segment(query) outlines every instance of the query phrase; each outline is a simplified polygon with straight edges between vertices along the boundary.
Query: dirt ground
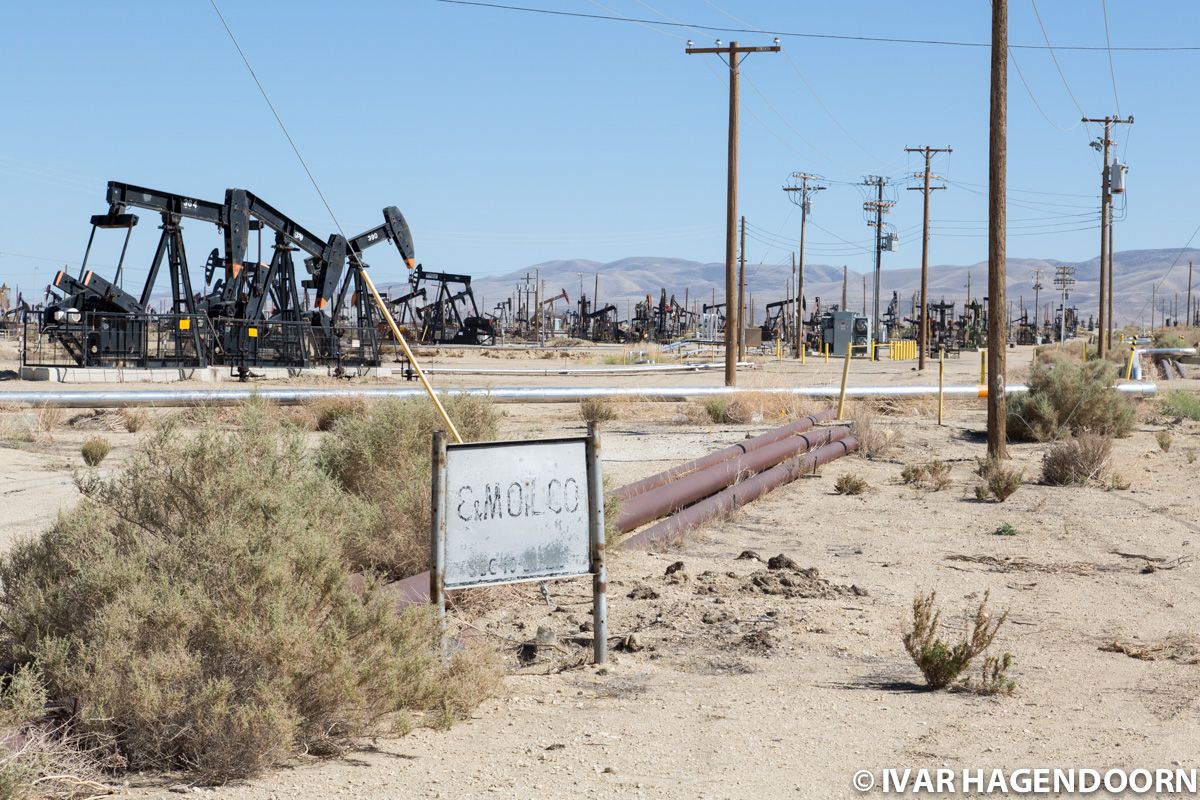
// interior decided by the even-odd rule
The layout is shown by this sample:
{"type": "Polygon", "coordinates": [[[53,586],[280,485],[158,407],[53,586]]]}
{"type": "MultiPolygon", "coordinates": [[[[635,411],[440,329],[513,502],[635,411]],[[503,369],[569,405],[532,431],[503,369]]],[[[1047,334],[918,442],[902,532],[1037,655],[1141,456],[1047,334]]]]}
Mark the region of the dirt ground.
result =
{"type": "MultiPolygon", "coordinates": [[[[377,740],[339,760],[305,760],[253,780],[213,789],[166,788],[160,776],[131,776],[129,792],[145,798],[189,790],[229,800],[346,797],[471,798],[475,797],[822,798],[859,796],[849,783],[856,770],[892,767],[1200,767],[1200,586],[1197,582],[1200,424],[1162,418],[1153,401],[1141,401],[1137,430],[1116,444],[1114,462],[1128,489],[1051,487],[1038,484],[1043,445],[1010,446],[1025,483],[1004,504],[975,500],[975,458],[983,453],[984,401],[956,401],[938,428],[929,402],[909,403],[873,420],[892,440],[888,452],[834,462],[702,530],[668,553],[613,552],[610,562],[610,633],[619,638],[610,666],[589,664],[590,584],[582,580],[550,584],[548,603],[535,586],[507,588],[482,617],[452,617],[455,634],[492,640],[510,664],[503,693],[449,732],[422,729],[402,738],[377,740]],[[962,609],[990,590],[993,606],[1012,614],[995,647],[1013,653],[1016,692],[1006,698],[924,689],[900,641],[915,592],[936,589],[954,630],[962,630],[962,609]],[[952,485],[938,492],[913,489],[899,480],[904,465],[935,458],[952,464],[952,485]],[[860,496],[837,496],[832,484],[843,472],[862,476],[871,488],[860,496]],[[799,569],[769,570],[766,559],[788,555],[799,569]],[[1163,452],[1154,434],[1170,429],[1171,448],[1163,452]],[[540,628],[555,644],[530,647],[540,628]],[[1016,529],[1014,536],[995,535],[1004,522],[1016,529]]],[[[0,521],[0,546],[43,529],[57,511],[76,499],[70,473],[81,465],[78,446],[98,429],[115,444],[105,468],[119,464],[136,440],[115,414],[74,411],[49,420],[9,407],[0,414],[0,491],[8,512],[0,521]]],[[[604,429],[604,473],[619,485],[766,430],[775,420],[743,425],[708,425],[678,403],[627,403],[604,429]]],[[[506,436],[552,436],[582,429],[575,405],[504,406],[506,436]]],[[[741,385],[826,384],[840,379],[840,362],[763,362],[741,385]]],[[[933,383],[937,373],[917,377],[908,362],[854,363],[851,383],[933,383]]],[[[720,374],[638,376],[645,385],[716,385],[720,374]]],[[[495,385],[607,384],[597,377],[492,378],[495,385]]],[[[947,383],[978,379],[976,353],[947,361],[947,383]]],[[[495,359],[441,353],[430,363],[498,365],[495,359]]],[[[1020,348],[1010,353],[1013,382],[1032,354],[1020,348]]],[[[5,381],[0,390],[29,389],[71,387],[5,381]]],[[[483,385],[469,376],[446,376],[438,385],[483,385]]]]}

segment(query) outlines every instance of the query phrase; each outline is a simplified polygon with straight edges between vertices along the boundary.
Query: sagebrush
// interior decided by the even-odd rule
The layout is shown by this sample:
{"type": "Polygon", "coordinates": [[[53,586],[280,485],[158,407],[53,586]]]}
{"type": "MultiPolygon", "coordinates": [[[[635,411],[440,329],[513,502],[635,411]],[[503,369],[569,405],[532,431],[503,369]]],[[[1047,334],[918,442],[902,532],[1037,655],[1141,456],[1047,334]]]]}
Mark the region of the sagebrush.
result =
{"type": "Polygon", "coordinates": [[[867,490],[868,486],[867,482],[859,476],[852,473],[844,473],[836,479],[834,486],[835,493],[842,495],[857,495],[861,494],[867,490]]]}
{"type": "Polygon", "coordinates": [[[940,491],[951,485],[951,466],[943,461],[935,459],[923,463],[906,465],[901,473],[901,479],[904,484],[931,491],[940,491]]]}
{"type": "Polygon", "coordinates": [[[913,600],[911,625],[903,632],[903,642],[906,650],[924,677],[928,686],[934,689],[946,688],[955,682],[970,666],[973,661],[988,649],[1008,617],[1007,610],[994,619],[987,609],[991,593],[987,591],[973,613],[969,615],[967,629],[957,642],[950,643],[942,639],[941,610],[936,606],[937,594],[935,590],[925,594],[917,594],[913,600]]]}
{"type": "Polygon", "coordinates": [[[41,536],[18,544],[0,562],[0,660],[38,670],[52,705],[71,710],[71,729],[86,747],[129,769],[184,769],[209,782],[248,775],[299,752],[335,753],[356,737],[381,731],[387,714],[428,710],[450,715],[489,685],[488,673],[465,662],[443,669],[438,658],[436,622],[421,608],[398,615],[394,602],[369,575],[360,595],[350,589],[347,546],[362,529],[380,524],[373,504],[342,489],[305,450],[302,432],[277,420],[264,406],[252,404],[234,431],[203,430],[188,436],[172,421],[152,432],[123,468],[110,479],[90,474],[77,478],[84,499],[41,536]]]}
{"type": "MultiPolygon", "coordinates": [[[[389,577],[403,578],[429,568],[429,532],[431,521],[430,473],[432,433],[445,427],[434,406],[425,398],[408,400],[383,400],[371,406],[363,414],[341,415],[319,445],[317,459],[322,469],[334,477],[344,490],[376,507],[378,513],[346,538],[346,554],[354,569],[382,571],[389,577]]],[[[495,407],[489,399],[465,395],[453,395],[443,398],[443,404],[465,442],[495,439],[498,422],[495,407]]]]}
{"type": "Polygon", "coordinates": [[[979,484],[975,487],[975,494],[978,500],[994,499],[999,502],[1003,502],[1020,488],[1024,476],[1024,472],[1008,465],[1002,460],[988,457],[983,459],[977,459],[977,474],[983,479],[983,483],[979,484]]]}
{"type": "Polygon", "coordinates": [[[1054,441],[1067,433],[1078,434],[1087,432],[1118,438],[1126,436],[1132,431],[1135,421],[1135,411],[1132,403],[1113,387],[1117,372],[1117,366],[1108,361],[1092,360],[1084,364],[1066,361],[1035,365],[1030,375],[1027,393],[1012,396],[1007,399],[1007,429],[1009,439],[1017,441],[1054,441]]]}

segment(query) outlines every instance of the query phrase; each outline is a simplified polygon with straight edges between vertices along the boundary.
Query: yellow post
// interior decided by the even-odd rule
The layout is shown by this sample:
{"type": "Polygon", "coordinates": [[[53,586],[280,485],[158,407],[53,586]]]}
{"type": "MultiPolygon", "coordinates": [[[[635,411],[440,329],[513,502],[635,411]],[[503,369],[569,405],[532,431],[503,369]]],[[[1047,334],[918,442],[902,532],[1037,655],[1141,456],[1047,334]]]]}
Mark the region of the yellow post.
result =
{"type": "Polygon", "coordinates": [[[829,343],[824,343],[824,359],[826,364],[828,364],[829,358],[829,353],[830,347],[829,343]]]}
{"type": "Polygon", "coordinates": [[[428,380],[396,323],[365,269],[361,269],[360,274],[377,305],[418,378],[440,415],[454,441],[459,444],[463,443],[463,439],[428,380]]]}
{"type": "Polygon", "coordinates": [[[1084,339],[1083,344],[1081,349],[1082,359],[1082,363],[1086,364],[1088,357],[1088,341],[1084,339]]]}
{"type": "Polygon", "coordinates": [[[1126,380],[1130,380],[1132,376],[1136,354],[1136,344],[1130,346],[1130,350],[1125,377],[1126,380]]]}
{"type": "Polygon", "coordinates": [[[852,340],[848,344],[844,364],[837,413],[837,419],[840,420],[844,419],[844,409],[848,379],[848,375],[853,348],[852,340]]]}
{"type": "Polygon", "coordinates": [[[802,340],[799,355],[802,365],[806,364],[806,351],[807,349],[806,344],[802,340]]]}
{"type": "Polygon", "coordinates": [[[943,423],[944,399],[944,359],[945,351],[943,346],[939,351],[938,396],[938,416],[937,423],[940,427],[943,423]]]}
{"type": "Polygon", "coordinates": [[[980,377],[979,381],[980,385],[986,385],[987,381],[986,371],[987,361],[987,348],[980,348],[979,352],[980,354],[980,377]]]}

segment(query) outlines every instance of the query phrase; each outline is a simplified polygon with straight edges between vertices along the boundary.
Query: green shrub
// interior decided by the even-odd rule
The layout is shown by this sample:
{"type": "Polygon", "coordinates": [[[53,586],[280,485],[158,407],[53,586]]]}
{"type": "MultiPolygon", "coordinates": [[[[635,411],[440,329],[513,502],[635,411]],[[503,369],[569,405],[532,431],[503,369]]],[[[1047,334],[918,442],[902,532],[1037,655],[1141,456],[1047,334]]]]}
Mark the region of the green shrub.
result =
{"type": "Polygon", "coordinates": [[[835,480],[834,492],[841,495],[857,495],[861,494],[867,490],[868,486],[867,482],[857,475],[850,473],[845,473],[835,480]]]}
{"type": "Polygon", "coordinates": [[[155,430],[120,472],[108,480],[92,474],[77,479],[84,499],[40,537],[17,544],[0,562],[0,662],[37,668],[54,705],[73,709],[72,728],[89,750],[134,769],[187,769],[206,782],[248,775],[295,753],[334,753],[353,738],[380,730],[382,716],[394,711],[436,709],[448,714],[487,685],[479,671],[458,665],[443,669],[437,655],[435,622],[423,608],[398,615],[393,600],[370,580],[360,596],[351,591],[344,551],[359,529],[378,525],[378,511],[345,491],[313,462],[300,432],[253,404],[235,431],[205,430],[187,437],[174,422],[155,430]],[[456,675],[470,675],[466,688],[456,675]]]}
{"type": "Polygon", "coordinates": [[[1081,486],[1101,479],[1108,471],[1111,459],[1112,440],[1108,437],[1087,433],[1052,445],[1044,455],[1042,469],[1044,483],[1061,486],[1072,485],[1081,486]]]}
{"type": "Polygon", "coordinates": [[[612,399],[605,397],[588,397],[580,401],[580,416],[586,422],[598,424],[616,419],[617,415],[616,409],[612,399]]]}
{"type": "Polygon", "coordinates": [[[970,666],[971,662],[989,647],[1008,617],[1007,611],[994,620],[986,609],[991,594],[987,591],[968,623],[967,630],[957,643],[949,644],[941,638],[941,610],[936,607],[936,591],[928,594],[918,594],[913,600],[911,626],[902,634],[905,648],[931,688],[938,689],[950,686],[970,666]]]}
{"type": "Polygon", "coordinates": [[[97,436],[87,438],[81,447],[81,454],[84,461],[88,466],[94,467],[100,465],[111,450],[111,446],[107,439],[97,436]]]}
{"type": "Polygon", "coordinates": [[[703,402],[703,408],[710,421],[716,424],[727,424],[736,421],[731,419],[729,414],[730,404],[728,399],[720,396],[706,398],[703,402]]]}
{"type": "MultiPolygon", "coordinates": [[[[365,415],[349,415],[339,418],[330,433],[322,439],[317,456],[318,463],[348,492],[368,501],[380,510],[375,519],[348,535],[346,542],[348,559],[355,569],[379,570],[394,578],[407,577],[429,567],[429,531],[431,522],[430,465],[432,432],[445,426],[432,404],[425,398],[406,400],[385,400],[371,406],[365,415]]],[[[465,442],[495,439],[498,419],[491,400],[460,394],[442,398],[446,409],[465,442]]]]}
{"type": "Polygon", "coordinates": [[[1002,536],[1016,536],[1019,532],[1012,524],[1005,522],[1000,525],[997,529],[993,531],[993,535],[1002,536]]]}
{"type": "Polygon", "coordinates": [[[1174,390],[1168,392],[1162,397],[1161,404],[1162,413],[1167,416],[1177,417],[1200,421],[1200,394],[1183,390],[1174,390]]]}
{"type": "Polygon", "coordinates": [[[1113,437],[1124,437],[1132,430],[1135,420],[1133,404],[1113,387],[1117,371],[1116,365],[1106,361],[1092,360],[1084,364],[1061,360],[1047,365],[1035,365],[1028,383],[1028,392],[1007,399],[1008,437],[1016,441],[1051,441],[1058,438],[1064,430],[1073,433],[1090,432],[1113,437]]]}

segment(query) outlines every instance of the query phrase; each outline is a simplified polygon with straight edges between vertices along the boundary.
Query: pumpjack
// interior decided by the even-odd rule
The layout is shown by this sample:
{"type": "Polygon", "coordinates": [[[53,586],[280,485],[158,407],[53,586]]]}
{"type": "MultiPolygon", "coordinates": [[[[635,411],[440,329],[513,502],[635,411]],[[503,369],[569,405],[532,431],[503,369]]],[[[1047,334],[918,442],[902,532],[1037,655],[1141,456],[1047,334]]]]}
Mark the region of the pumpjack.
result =
{"type": "Polygon", "coordinates": [[[113,181],[107,187],[108,212],[91,217],[92,229],[78,276],[59,271],[51,287],[57,298],[45,306],[34,337],[26,336],[25,364],[133,367],[230,365],[243,376],[252,366],[370,366],[379,365],[378,310],[372,305],[364,280],[363,251],[386,240],[397,248],[408,270],[416,265],[411,231],[397,207],[383,209],[383,223],[347,240],[341,233],[321,238],[246,189],[229,189],[220,203],[113,181]],[[144,284],[138,297],[124,290],[123,277],[130,236],[139,219],[130,208],[146,209],[161,215],[160,238],[144,284]],[[224,249],[213,249],[204,266],[204,292],[194,291],[183,238],[183,220],[195,220],[217,226],[224,249]],[[125,230],[125,240],[112,282],[86,267],[97,229],[125,230]],[[260,255],[264,229],[275,234],[271,262],[246,260],[250,232],[258,231],[260,255]],[[152,303],[164,262],[169,276],[170,310],[155,312],[152,303]],[[302,251],[308,278],[301,278],[292,257],[302,251]]]}

